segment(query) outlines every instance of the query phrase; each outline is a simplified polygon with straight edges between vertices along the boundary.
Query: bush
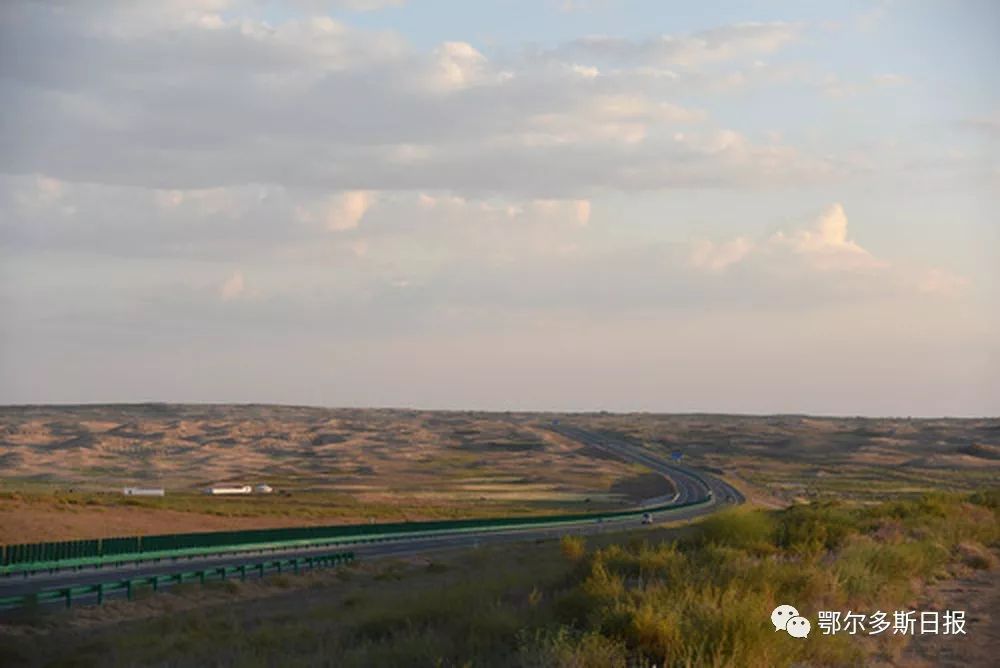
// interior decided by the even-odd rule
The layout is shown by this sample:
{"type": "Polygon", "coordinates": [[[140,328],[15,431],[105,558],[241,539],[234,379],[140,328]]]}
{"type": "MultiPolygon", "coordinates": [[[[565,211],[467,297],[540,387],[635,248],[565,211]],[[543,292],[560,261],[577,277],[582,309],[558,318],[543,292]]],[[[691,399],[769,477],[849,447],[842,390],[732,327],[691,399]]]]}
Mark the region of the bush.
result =
{"type": "Polygon", "coordinates": [[[579,536],[569,535],[564,535],[560,541],[560,548],[564,557],[571,561],[576,562],[583,558],[586,552],[585,543],[583,538],[579,536]]]}
{"type": "Polygon", "coordinates": [[[775,524],[772,516],[762,511],[739,508],[735,508],[718,513],[708,518],[699,525],[700,531],[694,541],[701,544],[713,544],[744,549],[751,549],[767,551],[773,544],[775,536],[775,524]]]}
{"type": "Polygon", "coordinates": [[[566,627],[561,627],[553,632],[545,632],[537,631],[533,634],[523,633],[519,636],[520,646],[517,663],[524,668],[625,668],[628,664],[628,652],[624,644],[594,632],[581,634],[575,633],[566,627]]]}
{"type": "Polygon", "coordinates": [[[985,507],[994,510],[1000,509],[1000,487],[993,489],[976,492],[970,495],[969,499],[971,503],[985,507]]]}
{"type": "Polygon", "coordinates": [[[828,503],[794,506],[780,516],[776,532],[776,545],[797,554],[814,554],[824,551],[836,550],[843,545],[848,536],[855,532],[856,521],[847,510],[840,506],[828,503]]]}

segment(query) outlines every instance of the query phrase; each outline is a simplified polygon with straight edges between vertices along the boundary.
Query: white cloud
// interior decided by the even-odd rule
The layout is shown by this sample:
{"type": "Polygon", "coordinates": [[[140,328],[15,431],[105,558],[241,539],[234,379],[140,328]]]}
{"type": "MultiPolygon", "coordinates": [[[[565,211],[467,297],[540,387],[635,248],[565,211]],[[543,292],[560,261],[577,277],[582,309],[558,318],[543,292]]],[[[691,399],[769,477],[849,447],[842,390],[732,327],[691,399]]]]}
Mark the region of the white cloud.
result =
{"type": "Polygon", "coordinates": [[[220,216],[235,217],[246,211],[247,204],[245,189],[218,187],[214,188],[181,190],[177,189],[164,190],[158,189],[153,191],[153,203],[162,210],[182,209],[189,214],[196,214],[200,216],[220,216]]]}
{"type": "Polygon", "coordinates": [[[221,298],[226,301],[236,300],[243,295],[245,290],[245,283],[242,271],[236,271],[225,280],[220,287],[219,292],[221,298]]]}
{"type": "Polygon", "coordinates": [[[778,232],[769,240],[772,245],[786,246],[795,253],[809,257],[813,265],[822,269],[846,269],[867,268],[884,266],[884,262],[876,259],[870,253],[848,237],[848,220],[842,204],[836,203],[829,207],[820,215],[811,228],[796,230],[790,233],[778,232]]]}
{"type": "Polygon", "coordinates": [[[778,257],[779,263],[783,254],[786,261],[789,254],[803,258],[809,267],[822,270],[848,270],[883,267],[885,263],[877,259],[848,236],[848,219],[841,203],[834,203],[821,213],[809,226],[791,230],[777,232],[758,245],[742,236],[722,244],[703,239],[696,242],[690,256],[691,265],[713,271],[721,271],[750,257],[752,253],[765,254],[778,257]]]}
{"type": "Polygon", "coordinates": [[[176,190],[156,190],[154,194],[154,201],[159,208],[172,209],[181,205],[184,201],[184,192],[176,190]]]}
{"type": "Polygon", "coordinates": [[[17,208],[24,212],[33,212],[37,214],[45,212],[57,214],[64,217],[74,216],[77,212],[77,207],[66,197],[71,185],[60,180],[43,175],[35,175],[34,177],[21,181],[14,198],[17,208]]]}
{"type": "Polygon", "coordinates": [[[742,237],[722,242],[701,239],[693,243],[687,256],[690,266],[705,272],[721,274],[737,267],[755,274],[777,278],[783,281],[810,280],[828,281],[830,286],[858,291],[888,289],[948,297],[959,296],[970,284],[968,279],[940,269],[911,268],[877,257],[850,237],[846,212],[841,204],[835,203],[828,207],[808,225],[776,233],[758,242],[742,237]]]}
{"type": "MultiPolygon", "coordinates": [[[[252,378],[246,359],[295,374],[314,370],[316,354],[394,337],[406,344],[446,340],[433,355],[405,355],[408,360],[456,359],[448,339],[522,330],[516,318],[544,325],[524,338],[529,354],[540,340],[557,341],[558,355],[573,347],[576,334],[606,325],[613,336],[594,336],[595,348],[619,370],[623,359],[659,378],[674,377],[648,367],[650,355],[690,348],[663,342],[703,313],[725,314],[731,327],[706,326],[690,336],[708,360],[718,355],[720,330],[737,343],[752,329],[759,342],[777,341],[778,359],[815,354],[815,348],[783,349],[818,312],[845,328],[822,333],[831,340],[858,328],[837,310],[869,305],[864,325],[877,330],[911,305],[960,343],[973,330],[942,315],[945,298],[958,310],[991,299],[989,269],[976,269],[976,284],[943,268],[915,267],[868,241],[880,221],[850,220],[840,205],[778,234],[745,232],[767,208],[798,207],[802,197],[873,196],[871,210],[886,210],[896,194],[877,179],[886,170],[851,153],[873,127],[836,108],[834,128],[818,137],[803,123],[770,127],[759,106],[780,97],[794,112],[804,91],[848,95],[901,81],[866,71],[845,82],[835,43],[810,44],[809,52],[834,46],[812,65],[792,62],[780,51],[803,36],[803,25],[740,24],[643,40],[600,37],[546,47],[504,45],[470,32],[436,46],[352,24],[350,15],[322,16],[333,9],[363,10],[396,4],[385,0],[303,0],[286,13],[258,0],[166,0],[152,3],[6,0],[0,44],[0,96],[6,108],[0,134],[5,174],[0,176],[0,297],[10,318],[0,319],[0,337],[11,360],[84,358],[59,352],[70,332],[74,349],[110,350],[100,363],[120,358],[119,340],[144,341],[135,358],[177,360],[176,332],[204,326],[205,359],[233,358],[236,376],[252,378]],[[747,220],[735,220],[733,232],[689,245],[673,243],[691,224],[746,203],[747,220]],[[854,172],[873,182],[791,191],[790,185],[833,185],[854,172]],[[740,310],[754,310],[760,319],[741,320],[740,310]],[[255,299],[259,284],[275,299],[255,299]],[[631,345],[648,332],[649,348],[631,345]]],[[[944,194],[920,192],[921,226],[952,202],[963,227],[941,250],[962,262],[959,242],[980,220],[978,183],[970,180],[944,194]]],[[[93,375],[57,368],[51,377],[26,372],[30,382],[55,387],[93,375]]],[[[995,135],[998,117],[985,114],[963,124],[995,135]]],[[[500,373],[488,342],[468,356],[500,373]]],[[[167,390],[185,398],[169,363],[164,362],[167,390]]],[[[971,140],[961,148],[974,158],[984,143],[971,140]]],[[[578,369],[595,358],[582,354],[565,367],[578,369]]],[[[697,367],[684,386],[705,376],[697,367]]],[[[311,399],[331,401],[320,389],[311,399]]]]}
{"type": "Polygon", "coordinates": [[[361,220],[376,201],[376,195],[369,191],[351,191],[329,197],[319,203],[312,205],[298,205],[295,210],[296,216],[303,222],[322,222],[330,231],[344,231],[357,228],[361,220]]]}
{"type": "Polygon", "coordinates": [[[375,201],[375,197],[371,192],[363,191],[353,191],[343,195],[338,203],[332,203],[326,215],[326,224],[329,229],[336,231],[356,228],[365,214],[375,201]]]}
{"type": "Polygon", "coordinates": [[[461,207],[467,203],[464,198],[458,196],[445,194],[446,195],[430,195],[426,193],[420,193],[418,196],[418,204],[421,208],[428,209],[432,209],[440,206],[461,207]]]}
{"type": "Polygon", "coordinates": [[[293,5],[305,11],[318,14],[322,14],[339,9],[357,12],[369,12],[389,8],[404,6],[408,0],[291,0],[293,5]]]}
{"type": "Polygon", "coordinates": [[[591,66],[586,66],[578,64],[574,64],[570,67],[574,73],[586,79],[592,79],[597,77],[600,75],[600,71],[597,67],[591,66]]]}
{"type": "Polygon", "coordinates": [[[639,144],[647,137],[648,127],[645,122],[630,120],[606,120],[574,114],[540,114],[530,119],[531,128],[512,138],[520,145],[529,148],[538,148],[551,146],[572,145],[587,141],[591,142],[610,143],[639,144]]]}
{"type": "Polygon", "coordinates": [[[722,62],[756,55],[772,53],[798,39],[802,31],[802,25],[775,22],[771,23],[744,23],[725,26],[687,35],[665,35],[654,39],[639,41],[603,36],[593,36],[577,40],[559,49],[574,53],[579,53],[613,62],[637,63],[647,66],[671,66],[694,67],[709,63],[722,62]]]}
{"type": "Polygon", "coordinates": [[[434,51],[435,67],[431,82],[434,87],[446,91],[458,90],[475,84],[481,81],[484,77],[488,65],[486,57],[469,44],[464,42],[445,42],[434,51]]]}
{"type": "Polygon", "coordinates": [[[591,102],[589,109],[593,116],[599,119],[610,120],[633,120],[654,123],[660,122],[671,123],[688,123],[703,120],[705,116],[704,112],[688,109],[679,105],[667,102],[655,102],[641,94],[618,94],[598,97],[591,102]]]}
{"type": "Polygon", "coordinates": [[[695,243],[690,255],[689,260],[694,267],[712,272],[719,272],[734,264],[739,262],[752,251],[754,244],[743,236],[736,239],[718,244],[709,240],[700,240],[695,243]]]}
{"type": "Polygon", "coordinates": [[[585,199],[571,200],[538,199],[527,203],[509,203],[496,208],[506,213],[510,217],[528,216],[540,220],[559,223],[566,222],[572,222],[582,226],[589,223],[591,212],[591,202],[585,199]]]}
{"type": "Polygon", "coordinates": [[[420,193],[416,196],[418,209],[471,223],[473,219],[483,223],[494,223],[514,219],[521,219],[534,223],[564,223],[571,222],[581,226],[589,222],[591,214],[591,202],[587,199],[552,199],[542,198],[530,200],[490,199],[465,198],[448,193],[435,194],[420,193]]]}
{"type": "Polygon", "coordinates": [[[680,125],[706,124],[705,136],[714,131],[708,113],[682,105],[686,92],[709,89],[703,76],[686,66],[680,79],[665,77],[657,85],[605,65],[619,48],[633,54],[637,66],[668,70],[660,61],[696,62],[776,49],[799,28],[781,24],[728,26],[695,35],[661,37],[647,43],[572,44],[552,50],[488,56],[467,42],[453,41],[422,50],[393,32],[364,30],[327,17],[282,20],[269,25],[239,3],[230,7],[184,2],[167,11],[158,4],[124,4],[116,11],[69,3],[56,10],[45,4],[23,3],[7,46],[26,57],[5,60],[0,89],[11,119],[0,132],[10,170],[46,173],[60,179],[183,191],[257,183],[316,190],[334,183],[347,190],[450,190],[462,194],[563,198],[589,197],[595,190],[789,183],[828,177],[832,160],[746,139],[741,157],[721,156],[694,138],[681,151],[668,139],[680,125]],[[41,133],[49,138],[45,143],[30,140],[41,133]]]}
{"type": "Polygon", "coordinates": [[[62,196],[64,191],[64,184],[58,180],[44,176],[38,176],[36,179],[36,185],[39,198],[46,202],[51,202],[59,200],[62,196]]]}

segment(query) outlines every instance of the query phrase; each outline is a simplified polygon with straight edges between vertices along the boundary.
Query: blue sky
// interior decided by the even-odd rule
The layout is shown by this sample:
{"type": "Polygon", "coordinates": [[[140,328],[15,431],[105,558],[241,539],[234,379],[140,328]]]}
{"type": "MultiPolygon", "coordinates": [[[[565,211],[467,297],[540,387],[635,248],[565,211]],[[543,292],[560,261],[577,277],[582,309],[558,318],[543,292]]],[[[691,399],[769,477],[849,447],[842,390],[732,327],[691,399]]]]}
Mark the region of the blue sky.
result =
{"type": "Polygon", "coordinates": [[[462,408],[774,412],[892,415],[995,415],[1000,407],[1000,225],[998,221],[1000,90],[993,64],[1000,61],[1000,11],[994,2],[631,2],[611,0],[459,2],[408,0],[174,0],[151,3],[16,0],[0,8],[0,291],[0,402],[229,401],[462,408]]]}

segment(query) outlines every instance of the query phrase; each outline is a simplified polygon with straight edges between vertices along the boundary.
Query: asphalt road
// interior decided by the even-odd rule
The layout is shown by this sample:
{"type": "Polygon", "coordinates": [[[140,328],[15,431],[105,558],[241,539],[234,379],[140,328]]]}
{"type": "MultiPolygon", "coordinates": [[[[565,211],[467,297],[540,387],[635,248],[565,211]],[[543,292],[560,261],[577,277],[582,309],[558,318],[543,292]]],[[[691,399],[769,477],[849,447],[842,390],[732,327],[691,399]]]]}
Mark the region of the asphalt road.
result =
{"type": "MultiPolygon", "coordinates": [[[[283,559],[343,551],[352,551],[358,559],[370,560],[379,558],[409,556],[444,550],[467,549],[485,545],[549,539],[568,534],[588,534],[618,531],[639,526],[635,517],[598,522],[590,520],[550,527],[476,532],[404,539],[388,543],[326,546],[306,549],[300,548],[263,553],[253,553],[127,564],[119,567],[37,574],[29,577],[13,576],[0,579],[0,597],[23,595],[46,589],[114,582],[125,579],[194,571],[221,565],[251,564],[268,559],[283,559]]],[[[640,463],[672,480],[677,491],[672,503],[677,505],[708,500],[706,504],[693,507],[684,507],[656,513],[654,522],[689,520],[714,512],[720,506],[745,501],[740,493],[723,481],[709,474],[664,461],[654,453],[624,439],[583,430],[575,427],[553,425],[551,429],[567,437],[597,448],[624,460],[640,463]]],[[[663,505],[664,499],[647,500],[644,506],[663,505]]]]}
{"type": "MultiPolygon", "coordinates": [[[[739,504],[745,502],[745,498],[740,492],[724,481],[706,472],[697,471],[692,468],[668,462],[653,452],[629,440],[616,436],[584,430],[577,427],[565,425],[552,425],[550,429],[566,437],[599,449],[627,461],[637,462],[673,480],[678,495],[674,503],[680,504],[702,500],[709,491],[717,504],[732,503],[739,504]]],[[[705,508],[703,514],[713,512],[715,507],[705,508]]]]}

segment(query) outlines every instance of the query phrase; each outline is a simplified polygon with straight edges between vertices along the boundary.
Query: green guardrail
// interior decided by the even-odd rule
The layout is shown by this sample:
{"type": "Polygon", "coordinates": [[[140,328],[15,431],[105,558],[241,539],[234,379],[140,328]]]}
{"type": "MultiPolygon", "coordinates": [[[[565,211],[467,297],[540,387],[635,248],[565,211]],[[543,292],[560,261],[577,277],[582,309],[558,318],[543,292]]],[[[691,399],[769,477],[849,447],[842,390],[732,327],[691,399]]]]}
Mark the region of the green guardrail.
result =
{"type": "Polygon", "coordinates": [[[97,605],[103,604],[105,596],[123,591],[131,601],[138,587],[147,586],[157,592],[161,585],[170,585],[193,581],[203,584],[209,581],[235,579],[246,580],[249,574],[256,574],[260,579],[271,573],[291,572],[297,574],[303,569],[312,569],[353,563],[356,559],[353,552],[335,553],[284,559],[265,560],[256,562],[216,566],[185,572],[129,578],[111,582],[45,589],[29,594],[0,598],[0,609],[14,609],[64,600],[66,609],[71,607],[74,598],[95,596],[97,605]]]}
{"type": "Polygon", "coordinates": [[[513,518],[494,518],[391,523],[378,525],[362,524],[159,535],[136,537],[127,537],[0,546],[0,575],[27,574],[40,571],[146,561],[220,554],[330,545],[378,542],[425,536],[443,535],[476,531],[501,531],[589,521],[594,522],[639,516],[646,512],[665,512],[710,503],[711,495],[704,499],[683,504],[664,504],[660,506],[602,513],[584,513],[513,518]]]}

